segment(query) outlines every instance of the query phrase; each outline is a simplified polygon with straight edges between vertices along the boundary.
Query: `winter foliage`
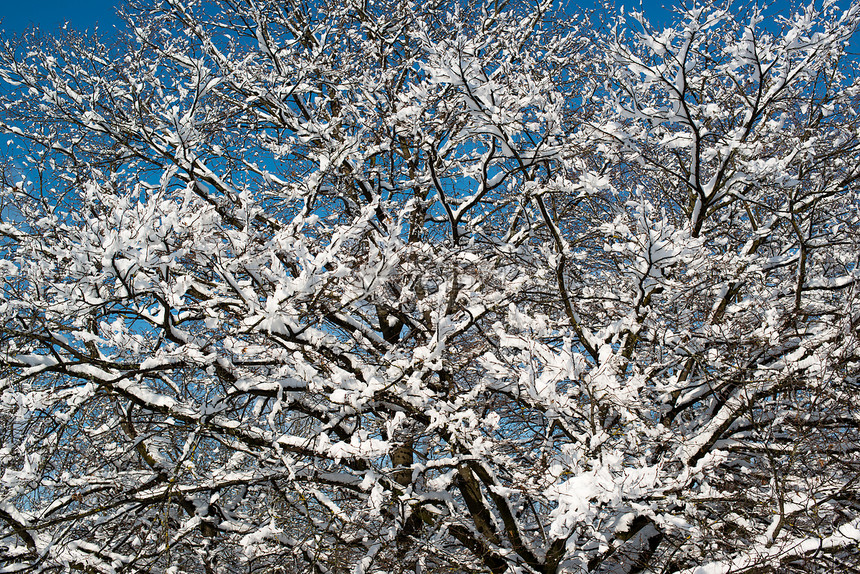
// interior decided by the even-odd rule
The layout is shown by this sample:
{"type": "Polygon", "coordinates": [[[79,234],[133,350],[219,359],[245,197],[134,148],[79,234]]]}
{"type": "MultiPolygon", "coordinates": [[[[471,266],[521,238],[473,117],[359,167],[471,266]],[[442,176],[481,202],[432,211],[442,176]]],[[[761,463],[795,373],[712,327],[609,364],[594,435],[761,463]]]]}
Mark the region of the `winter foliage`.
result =
{"type": "Polygon", "coordinates": [[[9,138],[0,201],[0,572],[417,573],[853,572],[860,548],[860,79],[848,45],[860,21],[860,6],[803,5],[779,15],[754,7],[688,8],[663,30],[639,15],[571,14],[550,3],[383,0],[294,1],[242,0],[144,2],[126,7],[127,36],[115,42],[75,32],[52,36],[32,32],[0,41],[0,128],[9,138]]]}

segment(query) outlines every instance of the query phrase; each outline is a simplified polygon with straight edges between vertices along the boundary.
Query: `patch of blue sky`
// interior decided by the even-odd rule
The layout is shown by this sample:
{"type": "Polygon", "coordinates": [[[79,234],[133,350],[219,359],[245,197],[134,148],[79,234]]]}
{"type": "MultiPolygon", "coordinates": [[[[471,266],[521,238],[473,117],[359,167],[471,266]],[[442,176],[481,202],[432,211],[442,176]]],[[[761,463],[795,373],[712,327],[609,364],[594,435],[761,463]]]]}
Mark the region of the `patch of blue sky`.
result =
{"type": "MultiPolygon", "coordinates": [[[[117,15],[117,10],[124,4],[115,0],[79,0],[72,2],[65,0],[43,0],[35,4],[11,1],[0,3],[0,28],[9,33],[19,33],[33,26],[37,26],[44,32],[48,33],[66,24],[70,27],[80,30],[94,30],[97,26],[102,33],[124,25],[117,15]]],[[[668,25],[679,8],[694,4],[683,0],[674,2],[663,0],[615,0],[615,2],[597,9],[610,15],[615,12],[622,10],[627,13],[640,10],[656,26],[668,25]]],[[[766,15],[774,19],[791,14],[798,3],[784,0],[766,2],[766,15]]],[[[572,13],[594,7],[599,3],[586,0],[560,1],[564,11],[572,13]]],[[[844,8],[850,3],[846,0],[840,0],[836,3],[844,8]]],[[[746,5],[741,2],[734,2],[729,5],[738,8],[746,5]]]]}
{"type": "Polygon", "coordinates": [[[103,32],[122,25],[121,20],[117,17],[116,10],[118,3],[114,0],[79,0],[72,2],[65,0],[42,0],[36,3],[10,1],[0,3],[0,27],[7,33],[20,33],[34,26],[48,33],[65,25],[80,30],[93,30],[97,27],[103,32]]]}

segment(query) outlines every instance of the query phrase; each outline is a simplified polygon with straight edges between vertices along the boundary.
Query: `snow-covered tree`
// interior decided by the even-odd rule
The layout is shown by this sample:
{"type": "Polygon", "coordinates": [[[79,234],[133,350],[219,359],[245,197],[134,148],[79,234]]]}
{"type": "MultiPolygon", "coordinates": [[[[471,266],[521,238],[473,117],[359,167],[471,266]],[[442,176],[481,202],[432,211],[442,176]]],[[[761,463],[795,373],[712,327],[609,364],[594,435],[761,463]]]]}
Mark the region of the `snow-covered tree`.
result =
{"type": "Polygon", "coordinates": [[[860,20],[860,6],[799,7],[778,17],[761,9],[690,8],[663,31],[638,14],[571,16],[550,3],[384,0],[298,1],[168,0],[128,6],[125,37],[111,40],[74,32],[5,38],[0,46],[0,127],[9,137],[0,204],[0,572],[418,572],[567,573],[856,571],[860,526],[860,79],[848,46],[860,20]]]}

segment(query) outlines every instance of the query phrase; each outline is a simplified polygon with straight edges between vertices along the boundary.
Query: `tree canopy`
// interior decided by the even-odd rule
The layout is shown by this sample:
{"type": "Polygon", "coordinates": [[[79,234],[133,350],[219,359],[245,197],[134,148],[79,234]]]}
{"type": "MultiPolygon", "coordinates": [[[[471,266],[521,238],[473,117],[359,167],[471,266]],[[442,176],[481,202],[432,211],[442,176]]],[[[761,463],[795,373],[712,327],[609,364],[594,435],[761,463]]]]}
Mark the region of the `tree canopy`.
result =
{"type": "Polygon", "coordinates": [[[847,49],[860,21],[860,5],[803,5],[777,16],[756,6],[682,9],[664,30],[637,13],[614,15],[600,9],[574,16],[550,2],[523,1],[313,0],[144,0],[126,6],[127,35],[117,40],[72,31],[50,36],[34,31],[0,40],[0,129],[8,135],[0,208],[0,572],[181,573],[601,573],[856,572],[860,527],[860,84],[858,58],[847,49]]]}

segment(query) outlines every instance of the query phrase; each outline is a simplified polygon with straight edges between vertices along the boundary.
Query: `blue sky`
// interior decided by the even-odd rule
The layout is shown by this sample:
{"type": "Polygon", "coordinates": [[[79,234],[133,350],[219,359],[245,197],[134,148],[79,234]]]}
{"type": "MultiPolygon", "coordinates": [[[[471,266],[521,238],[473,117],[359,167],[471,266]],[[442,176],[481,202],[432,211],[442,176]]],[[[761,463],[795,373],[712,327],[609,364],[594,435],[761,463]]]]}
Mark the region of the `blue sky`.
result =
{"type": "Polygon", "coordinates": [[[92,29],[98,24],[100,28],[109,28],[119,23],[114,13],[114,6],[119,3],[114,0],[40,0],[36,2],[29,2],[25,0],[0,0],[0,27],[6,31],[18,33],[24,31],[29,25],[36,24],[45,32],[49,32],[60,26],[64,21],[68,21],[72,27],[80,29],[92,29]]]}
{"type": "MultiPolygon", "coordinates": [[[[45,32],[50,32],[67,20],[72,27],[79,29],[92,29],[97,25],[103,30],[119,24],[119,20],[115,17],[115,6],[119,4],[119,0],[41,0],[32,3],[25,0],[0,0],[0,27],[8,32],[19,33],[31,25],[36,24],[45,32]]],[[[672,5],[672,0],[645,0],[644,4],[646,12],[652,20],[666,14],[660,7],[664,5],[672,5]]],[[[616,0],[616,4],[639,8],[639,0],[616,0]]],[[[584,0],[578,2],[585,6],[591,6],[596,3],[592,0],[584,0]]]]}
{"type": "MultiPolygon", "coordinates": [[[[123,0],[41,0],[32,3],[25,0],[0,0],[0,29],[10,33],[21,33],[29,26],[36,25],[48,33],[58,28],[63,22],[68,22],[72,28],[92,30],[97,24],[103,32],[121,24],[115,13],[115,7],[123,0]]],[[[615,5],[638,9],[642,8],[653,24],[667,23],[670,18],[672,6],[684,3],[684,0],[614,0],[615,5]]],[[[792,2],[788,0],[757,0],[761,3],[769,4],[771,14],[789,12],[792,2]]],[[[560,0],[588,7],[594,6],[600,0],[560,0]]],[[[838,4],[846,7],[851,0],[837,0],[838,4]]],[[[746,0],[733,0],[738,6],[746,5],[746,0]]],[[[804,4],[810,0],[800,0],[804,4]]],[[[155,2],[160,0],[149,0],[155,2]]]]}

